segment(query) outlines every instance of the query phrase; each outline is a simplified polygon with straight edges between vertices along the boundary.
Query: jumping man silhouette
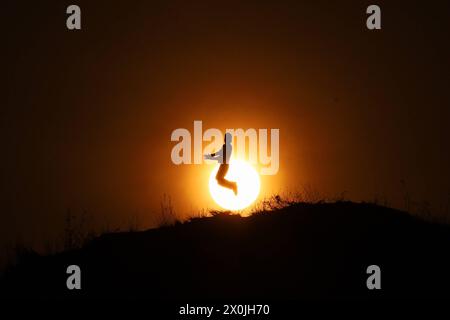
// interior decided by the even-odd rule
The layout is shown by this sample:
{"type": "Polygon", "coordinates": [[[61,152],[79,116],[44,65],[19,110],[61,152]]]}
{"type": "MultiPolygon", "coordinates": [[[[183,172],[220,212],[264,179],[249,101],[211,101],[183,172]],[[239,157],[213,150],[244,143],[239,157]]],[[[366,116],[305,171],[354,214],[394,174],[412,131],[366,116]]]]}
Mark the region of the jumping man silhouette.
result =
{"type": "Polygon", "coordinates": [[[226,175],[229,169],[229,161],[231,156],[232,150],[232,136],[230,133],[226,133],[224,139],[224,143],[222,147],[219,151],[209,154],[205,155],[204,158],[210,160],[215,160],[219,162],[220,166],[218,171],[216,177],[218,184],[226,188],[233,190],[234,194],[237,195],[237,183],[225,179],[225,175],[226,175]]]}

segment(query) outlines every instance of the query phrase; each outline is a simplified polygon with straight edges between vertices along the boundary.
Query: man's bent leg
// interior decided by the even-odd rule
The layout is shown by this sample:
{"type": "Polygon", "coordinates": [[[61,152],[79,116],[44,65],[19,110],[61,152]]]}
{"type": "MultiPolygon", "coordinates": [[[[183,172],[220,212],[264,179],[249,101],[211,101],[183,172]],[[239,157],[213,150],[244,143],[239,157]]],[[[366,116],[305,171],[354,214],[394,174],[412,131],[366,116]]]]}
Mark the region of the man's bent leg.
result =
{"type": "Polygon", "coordinates": [[[234,182],[227,180],[224,178],[227,172],[228,172],[229,166],[228,164],[221,164],[219,168],[218,172],[216,176],[216,181],[217,179],[218,184],[226,188],[233,190],[236,196],[237,194],[237,186],[236,182],[234,182]]]}

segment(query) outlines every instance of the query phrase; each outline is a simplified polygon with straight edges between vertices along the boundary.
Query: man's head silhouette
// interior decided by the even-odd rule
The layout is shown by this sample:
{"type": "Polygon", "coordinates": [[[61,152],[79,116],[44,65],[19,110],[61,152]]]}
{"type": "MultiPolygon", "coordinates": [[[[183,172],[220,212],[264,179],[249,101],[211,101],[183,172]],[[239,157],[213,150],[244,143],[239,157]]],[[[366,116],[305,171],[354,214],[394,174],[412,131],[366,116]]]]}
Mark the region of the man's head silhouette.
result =
{"type": "Polygon", "coordinates": [[[227,144],[231,144],[232,140],[232,136],[231,133],[226,133],[224,137],[224,143],[227,144]]]}

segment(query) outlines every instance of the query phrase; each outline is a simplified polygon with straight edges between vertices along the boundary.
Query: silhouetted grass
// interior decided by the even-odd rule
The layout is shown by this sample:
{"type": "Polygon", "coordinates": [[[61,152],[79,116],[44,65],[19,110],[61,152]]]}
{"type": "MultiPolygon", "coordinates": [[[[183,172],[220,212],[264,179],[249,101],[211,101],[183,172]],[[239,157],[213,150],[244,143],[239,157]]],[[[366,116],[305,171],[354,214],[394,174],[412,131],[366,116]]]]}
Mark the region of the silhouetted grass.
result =
{"type": "Polygon", "coordinates": [[[81,249],[70,250],[50,257],[37,257],[25,250],[18,268],[12,268],[5,279],[4,294],[19,296],[73,297],[77,295],[60,285],[65,282],[64,268],[69,264],[78,264],[89,273],[88,284],[78,296],[89,297],[143,297],[155,299],[185,299],[270,298],[293,299],[309,297],[335,297],[378,298],[380,294],[369,292],[364,285],[367,277],[365,270],[369,264],[380,264],[382,271],[382,297],[411,297],[446,296],[450,282],[447,270],[450,265],[445,251],[450,243],[450,231],[448,226],[425,222],[402,211],[383,207],[374,203],[354,203],[339,195],[333,199],[304,202],[305,197],[273,195],[261,203],[261,207],[246,219],[228,211],[209,211],[208,217],[192,219],[188,222],[140,232],[125,232],[104,234],[84,244],[81,249]]]}
{"type": "MultiPolygon", "coordinates": [[[[160,203],[160,211],[151,213],[154,220],[153,227],[168,227],[182,223],[210,217],[218,217],[230,215],[253,216],[263,215],[304,204],[336,204],[349,201],[346,192],[342,192],[334,196],[325,196],[310,185],[306,185],[295,191],[290,190],[278,193],[260,200],[248,209],[240,211],[234,211],[210,209],[202,209],[190,216],[182,217],[175,209],[170,195],[163,194],[160,203]]],[[[72,210],[67,210],[65,217],[62,237],[55,240],[45,240],[43,255],[54,255],[60,252],[75,250],[83,247],[102,234],[110,234],[125,230],[118,227],[113,227],[106,222],[101,226],[96,228],[92,227],[92,217],[84,210],[76,215],[72,210]]],[[[448,215],[434,215],[432,205],[427,201],[414,201],[410,193],[407,189],[406,182],[402,180],[401,185],[404,190],[404,206],[410,210],[410,214],[431,222],[440,223],[450,223],[448,215]]],[[[4,247],[3,268],[27,261],[39,255],[30,245],[26,245],[23,241],[17,241],[4,247]]],[[[388,208],[389,202],[385,195],[375,195],[372,200],[365,203],[388,208]]],[[[142,229],[137,214],[128,219],[128,232],[137,232],[142,229]]],[[[450,205],[450,196],[447,204],[442,207],[441,211],[448,213],[450,205]]]]}

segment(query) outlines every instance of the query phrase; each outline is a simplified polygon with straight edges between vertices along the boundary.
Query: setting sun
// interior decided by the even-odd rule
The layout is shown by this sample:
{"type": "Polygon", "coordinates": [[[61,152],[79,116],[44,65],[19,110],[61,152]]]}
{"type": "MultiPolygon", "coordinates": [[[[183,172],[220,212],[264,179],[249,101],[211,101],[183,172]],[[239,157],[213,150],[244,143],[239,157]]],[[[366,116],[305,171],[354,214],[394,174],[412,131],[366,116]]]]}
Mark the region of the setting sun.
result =
{"type": "Polygon", "coordinates": [[[233,191],[223,187],[218,184],[215,177],[219,168],[219,164],[214,168],[210,174],[209,185],[210,194],[216,203],[223,208],[229,210],[240,210],[246,208],[256,200],[259,194],[260,188],[260,178],[255,168],[246,162],[238,160],[231,160],[230,167],[226,177],[229,180],[237,182],[238,190],[238,194],[234,195],[233,191]]]}

